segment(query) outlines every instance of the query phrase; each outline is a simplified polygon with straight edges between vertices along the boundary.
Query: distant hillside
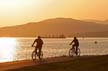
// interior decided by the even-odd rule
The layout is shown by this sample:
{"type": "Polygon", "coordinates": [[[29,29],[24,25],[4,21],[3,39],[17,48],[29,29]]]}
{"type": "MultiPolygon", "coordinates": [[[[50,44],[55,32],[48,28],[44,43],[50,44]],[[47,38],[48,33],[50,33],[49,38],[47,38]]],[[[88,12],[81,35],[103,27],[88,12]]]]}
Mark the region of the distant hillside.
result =
{"type": "Polygon", "coordinates": [[[33,22],[21,25],[14,26],[8,27],[6,27],[0,28],[0,36],[11,37],[31,37],[39,35],[45,37],[54,37],[62,35],[69,36],[91,36],[89,35],[94,36],[99,36],[103,37],[104,36],[108,36],[108,34],[104,31],[108,31],[108,25],[102,24],[98,24],[91,22],[87,22],[79,20],[77,20],[69,18],[56,18],[52,19],[48,19],[43,21],[37,22],[33,22]],[[99,35],[95,33],[100,33],[100,35],[99,35]]]}
{"type": "Polygon", "coordinates": [[[88,20],[84,20],[84,21],[97,23],[102,24],[108,24],[108,20],[99,20],[87,19],[88,20]]]}

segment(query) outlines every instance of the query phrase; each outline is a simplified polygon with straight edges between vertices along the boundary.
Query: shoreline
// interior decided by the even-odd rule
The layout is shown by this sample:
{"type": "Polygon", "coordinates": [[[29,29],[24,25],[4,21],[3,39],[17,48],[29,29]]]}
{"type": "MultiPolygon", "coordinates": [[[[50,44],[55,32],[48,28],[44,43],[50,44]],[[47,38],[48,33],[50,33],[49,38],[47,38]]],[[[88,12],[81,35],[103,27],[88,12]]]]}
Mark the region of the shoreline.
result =
{"type": "MultiPolygon", "coordinates": [[[[108,60],[108,55],[101,55],[97,56],[87,56],[73,57],[63,56],[57,57],[47,58],[41,61],[41,62],[38,60],[35,61],[35,62],[31,60],[26,60],[16,61],[10,62],[0,63],[0,71],[7,71],[5,70],[9,71],[7,70],[11,71],[15,71],[19,70],[17,71],[24,70],[25,71],[26,68],[30,68],[34,70],[35,71],[36,68],[33,67],[37,67],[40,66],[41,67],[43,65],[47,66],[48,64],[52,64],[61,63],[59,64],[63,63],[67,63],[66,64],[69,62],[74,62],[75,60],[75,63],[78,59],[79,63],[82,63],[84,60],[91,64],[90,61],[91,60],[99,61],[99,62],[103,62],[104,61],[100,61],[97,59],[99,58],[104,60],[104,58],[106,58],[105,61],[107,58],[108,60]]],[[[48,67],[49,69],[51,68],[49,67],[48,67]]],[[[29,69],[28,71],[30,71],[29,69]]]]}

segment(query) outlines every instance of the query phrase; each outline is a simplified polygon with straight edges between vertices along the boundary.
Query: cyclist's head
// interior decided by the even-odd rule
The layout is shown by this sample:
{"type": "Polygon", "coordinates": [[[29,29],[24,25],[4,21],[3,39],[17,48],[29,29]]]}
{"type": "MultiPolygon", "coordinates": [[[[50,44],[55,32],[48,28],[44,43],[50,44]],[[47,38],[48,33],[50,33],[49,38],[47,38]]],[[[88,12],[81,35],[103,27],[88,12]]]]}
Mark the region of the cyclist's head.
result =
{"type": "Polygon", "coordinates": [[[38,40],[39,39],[42,37],[38,36],[38,40]]]}
{"type": "Polygon", "coordinates": [[[76,39],[76,37],[73,38],[76,39]]]}

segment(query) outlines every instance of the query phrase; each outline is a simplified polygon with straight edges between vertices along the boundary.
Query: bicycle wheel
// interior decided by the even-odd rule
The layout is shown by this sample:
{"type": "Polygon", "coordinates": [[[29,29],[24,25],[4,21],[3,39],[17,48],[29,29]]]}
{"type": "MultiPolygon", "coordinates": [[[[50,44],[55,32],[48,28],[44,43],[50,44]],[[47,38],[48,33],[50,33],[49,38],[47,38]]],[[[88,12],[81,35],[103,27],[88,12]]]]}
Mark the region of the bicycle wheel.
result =
{"type": "Polygon", "coordinates": [[[80,52],[81,54],[79,47],[78,50],[78,55],[76,56],[80,56],[80,52]]]}
{"type": "Polygon", "coordinates": [[[71,57],[76,55],[75,50],[76,49],[72,48],[70,49],[69,50],[69,56],[71,57]]]}
{"type": "Polygon", "coordinates": [[[32,53],[32,59],[33,61],[37,59],[36,58],[37,56],[40,60],[41,59],[43,58],[43,54],[42,50],[40,55],[39,57],[39,52],[36,53],[34,50],[32,53]]]}
{"type": "Polygon", "coordinates": [[[74,48],[70,48],[72,49],[69,49],[69,54],[70,58],[71,56],[80,56],[80,52],[81,53],[79,48],[78,47],[78,51],[77,55],[76,54],[76,52],[74,48]]]}
{"type": "Polygon", "coordinates": [[[32,60],[36,60],[36,55],[37,55],[35,51],[33,51],[32,54],[32,60]]]}
{"type": "Polygon", "coordinates": [[[37,55],[39,59],[41,59],[43,58],[43,53],[42,50],[40,56],[38,51],[37,54],[37,55]],[[40,57],[41,58],[39,58],[39,57],[40,57]]]}

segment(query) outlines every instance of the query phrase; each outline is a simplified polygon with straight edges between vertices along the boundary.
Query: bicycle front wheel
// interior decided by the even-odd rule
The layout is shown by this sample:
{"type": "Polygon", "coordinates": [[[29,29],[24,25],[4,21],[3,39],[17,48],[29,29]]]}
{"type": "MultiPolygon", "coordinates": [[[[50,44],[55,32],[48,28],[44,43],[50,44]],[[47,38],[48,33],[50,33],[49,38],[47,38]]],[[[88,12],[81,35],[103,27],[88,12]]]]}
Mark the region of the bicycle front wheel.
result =
{"type": "Polygon", "coordinates": [[[31,56],[33,61],[36,60],[36,55],[37,55],[35,51],[32,52],[32,56],[31,56]]]}
{"type": "Polygon", "coordinates": [[[69,55],[70,57],[75,56],[80,56],[80,52],[81,54],[79,47],[76,55],[76,50],[74,48],[69,50],[69,55]]]}
{"type": "Polygon", "coordinates": [[[69,55],[70,57],[75,56],[75,49],[69,49],[69,55]]]}

